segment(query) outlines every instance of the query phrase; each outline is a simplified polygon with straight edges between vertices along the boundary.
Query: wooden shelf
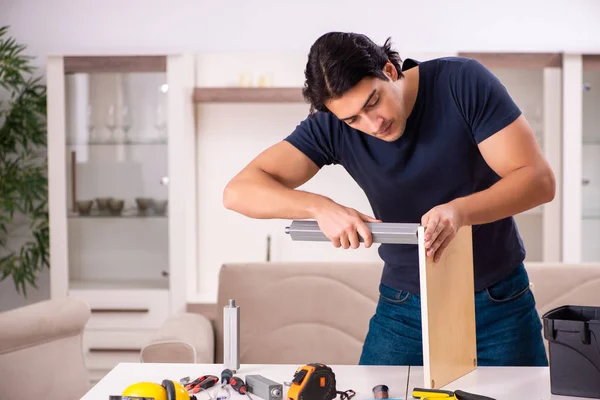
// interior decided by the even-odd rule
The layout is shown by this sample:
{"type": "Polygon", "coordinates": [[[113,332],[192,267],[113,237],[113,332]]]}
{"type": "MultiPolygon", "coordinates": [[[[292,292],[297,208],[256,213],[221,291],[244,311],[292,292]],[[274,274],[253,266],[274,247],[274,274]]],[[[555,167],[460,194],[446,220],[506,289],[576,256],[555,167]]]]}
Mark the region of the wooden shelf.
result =
{"type": "Polygon", "coordinates": [[[302,95],[302,89],[298,87],[246,88],[247,87],[196,87],[194,90],[193,99],[194,103],[206,103],[210,102],[229,103],[305,103],[304,99],[302,95]]]}
{"type": "Polygon", "coordinates": [[[118,72],[123,73],[166,72],[166,56],[68,56],[64,58],[64,73],[68,74],[77,73],[95,73],[118,72]]]}
{"type": "Polygon", "coordinates": [[[70,290],[145,290],[143,289],[152,290],[169,290],[169,280],[165,278],[162,279],[141,279],[135,280],[131,279],[113,280],[70,280],[69,284],[70,290]]]}
{"type": "Polygon", "coordinates": [[[488,68],[533,68],[562,67],[562,54],[558,53],[513,53],[491,52],[460,52],[458,55],[462,57],[472,58],[479,61],[488,68]]]}
{"type": "Polygon", "coordinates": [[[67,211],[67,216],[70,220],[72,218],[83,219],[132,219],[130,218],[138,219],[161,218],[167,218],[168,216],[167,212],[162,213],[157,213],[150,209],[145,213],[143,213],[135,208],[130,209],[124,209],[121,213],[116,215],[108,213],[101,213],[96,209],[91,210],[89,214],[80,214],[77,212],[67,211]]]}
{"type": "Polygon", "coordinates": [[[147,139],[141,140],[119,141],[111,139],[106,141],[94,141],[94,140],[78,142],[67,141],[66,146],[118,146],[149,146],[168,145],[168,139],[147,139]]]}

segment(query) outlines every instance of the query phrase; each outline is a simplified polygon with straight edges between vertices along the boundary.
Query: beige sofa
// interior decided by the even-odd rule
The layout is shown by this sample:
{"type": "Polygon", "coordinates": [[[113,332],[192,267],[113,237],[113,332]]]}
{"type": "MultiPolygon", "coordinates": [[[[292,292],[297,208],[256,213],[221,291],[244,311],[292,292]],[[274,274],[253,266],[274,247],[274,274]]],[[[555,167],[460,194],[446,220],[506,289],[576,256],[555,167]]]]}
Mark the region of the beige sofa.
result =
{"type": "MultiPolygon", "coordinates": [[[[241,311],[240,359],[242,363],[278,363],[301,364],[317,361],[332,364],[356,364],[359,359],[363,341],[367,333],[369,321],[375,310],[378,298],[378,286],[382,268],[382,263],[338,263],[296,263],[266,262],[262,263],[240,263],[223,265],[220,273],[218,294],[217,315],[213,331],[206,330],[190,339],[171,334],[163,347],[181,353],[186,348],[194,348],[196,354],[203,354],[195,361],[202,363],[222,362],[223,348],[222,310],[230,298],[236,299],[241,311]],[[214,357],[208,356],[214,348],[214,357]]],[[[526,263],[526,267],[530,277],[540,316],[552,308],[567,304],[600,306],[600,264],[526,263]]],[[[170,318],[163,329],[172,332],[187,332],[186,325],[192,319],[206,327],[207,319],[200,315],[192,316],[188,314],[170,318]]],[[[178,362],[172,358],[154,357],[145,361],[161,361],[178,362]]],[[[161,348],[159,339],[153,349],[161,348]]]]}
{"type": "Polygon", "coordinates": [[[44,301],[16,309],[0,313],[0,398],[14,400],[49,399],[71,400],[80,399],[89,389],[89,379],[83,356],[82,343],[82,332],[90,316],[90,311],[86,303],[70,298],[44,301]]]}

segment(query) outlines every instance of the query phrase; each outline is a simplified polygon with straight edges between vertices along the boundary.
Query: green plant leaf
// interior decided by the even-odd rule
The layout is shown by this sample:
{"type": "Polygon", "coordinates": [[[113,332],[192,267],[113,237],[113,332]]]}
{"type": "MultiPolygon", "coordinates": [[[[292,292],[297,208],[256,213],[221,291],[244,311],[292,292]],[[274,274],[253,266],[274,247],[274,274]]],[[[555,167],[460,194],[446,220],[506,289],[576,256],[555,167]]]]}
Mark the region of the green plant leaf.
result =
{"type": "Polygon", "coordinates": [[[25,54],[26,46],[8,35],[9,27],[3,25],[0,29],[0,87],[7,91],[8,97],[0,101],[0,243],[3,252],[0,261],[0,281],[12,276],[16,290],[26,296],[28,286],[35,287],[38,274],[41,269],[49,266],[49,236],[47,203],[48,193],[47,170],[47,160],[44,153],[47,143],[46,116],[47,88],[42,83],[42,76],[37,76],[31,62],[33,58],[25,54]],[[13,224],[16,214],[22,214],[31,230],[30,239],[19,247],[7,253],[13,224]]]}

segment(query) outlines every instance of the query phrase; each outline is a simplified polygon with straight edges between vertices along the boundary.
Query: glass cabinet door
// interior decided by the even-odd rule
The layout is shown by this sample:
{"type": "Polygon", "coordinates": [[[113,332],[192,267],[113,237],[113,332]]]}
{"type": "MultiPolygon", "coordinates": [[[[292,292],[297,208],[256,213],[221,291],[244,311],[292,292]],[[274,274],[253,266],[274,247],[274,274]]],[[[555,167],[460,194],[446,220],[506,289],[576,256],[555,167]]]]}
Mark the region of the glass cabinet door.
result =
{"type": "MultiPolygon", "coordinates": [[[[560,127],[561,77],[561,54],[533,53],[462,53],[461,55],[477,59],[489,69],[503,84],[528,121],[539,144],[557,175],[557,180],[560,181],[560,151],[561,131],[560,127]]],[[[560,261],[560,231],[552,227],[560,222],[560,204],[558,199],[550,204],[540,206],[514,216],[527,253],[526,261],[560,261]]]]}
{"type": "Polygon", "coordinates": [[[169,216],[167,110],[167,77],[159,61],[158,68],[153,67],[157,60],[151,57],[148,69],[142,57],[130,67],[111,68],[110,62],[105,68],[106,58],[82,57],[66,57],[65,62],[65,145],[67,215],[69,280],[71,288],[99,289],[104,288],[169,288],[169,216]],[[90,72],[84,67],[94,65],[90,72]]]}
{"type": "Polygon", "coordinates": [[[600,55],[582,55],[582,108],[581,112],[582,142],[582,171],[581,202],[582,206],[581,215],[581,259],[585,262],[595,262],[600,261],[600,246],[598,246],[598,237],[600,237],[600,55]]]}

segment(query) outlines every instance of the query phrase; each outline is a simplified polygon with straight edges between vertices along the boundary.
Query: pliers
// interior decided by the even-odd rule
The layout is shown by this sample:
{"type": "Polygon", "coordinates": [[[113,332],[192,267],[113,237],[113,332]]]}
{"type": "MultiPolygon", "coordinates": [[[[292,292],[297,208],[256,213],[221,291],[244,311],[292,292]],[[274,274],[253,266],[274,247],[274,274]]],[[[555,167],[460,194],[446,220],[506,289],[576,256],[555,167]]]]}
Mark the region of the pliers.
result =
{"type": "Polygon", "coordinates": [[[412,394],[413,398],[422,400],[439,399],[446,398],[444,399],[463,400],[496,400],[492,398],[467,392],[461,390],[451,391],[436,389],[432,389],[414,388],[412,394]]]}

